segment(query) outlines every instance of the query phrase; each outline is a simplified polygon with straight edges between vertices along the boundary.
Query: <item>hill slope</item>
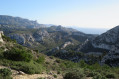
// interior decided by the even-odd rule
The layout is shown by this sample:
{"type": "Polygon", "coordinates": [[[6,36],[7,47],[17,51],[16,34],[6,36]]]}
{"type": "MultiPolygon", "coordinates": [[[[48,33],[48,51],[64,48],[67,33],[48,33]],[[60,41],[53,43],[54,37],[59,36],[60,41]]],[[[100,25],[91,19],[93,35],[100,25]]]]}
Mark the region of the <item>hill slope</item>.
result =
{"type": "Polygon", "coordinates": [[[24,46],[28,47],[32,49],[37,50],[40,52],[47,52],[51,51],[52,53],[52,50],[58,47],[59,48],[63,50],[64,48],[67,51],[65,48],[68,46],[72,46],[72,44],[74,48],[76,48],[81,45],[84,41],[88,39],[90,40],[96,37],[94,36],[96,35],[86,34],[81,32],[73,29],[71,28],[66,28],[62,26],[57,26],[45,27],[45,28],[41,26],[36,22],[25,19],[23,19],[18,17],[6,16],[2,16],[1,14],[0,19],[1,17],[0,22],[0,29],[3,30],[5,35],[10,37],[11,39],[15,39],[18,43],[24,46]],[[67,44],[68,43],[70,44],[67,44]]]}
{"type": "Polygon", "coordinates": [[[16,27],[25,28],[39,28],[44,27],[46,26],[42,24],[38,24],[37,21],[33,21],[26,19],[21,18],[19,17],[15,17],[4,15],[0,15],[0,24],[3,25],[8,25],[12,27],[16,27]]]}
{"type": "Polygon", "coordinates": [[[111,68],[108,66],[107,65],[101,66],[99,64],[87,65],[84,61],[80,61],[80,63],[76,63],[69,61],[59,59],[52,56],[48,56],[41,54],[37,53],[37,52],[27,48],[15,43],[15,42],[7,37],[3,36],[2,38],[4,41],[5,42],[1,43],[0,52],[0,78],[3,79],[11,79],[12,76],[13,78],[14,79],[24,79],[22,78],[29,79],[43,79],[41,78],[48,79],[99,79],[97,78],[106,79],[117,79],[119,78],[118,73],[119,68],[111,68]]]}
{"type": "Polygon", "coordinates": [[[95,54],[100,54],[102,59],[101,58],[101,63],[103,63],[107,64],[111,66],[119,66],[119,60],[118,62],[119,58],[119,36],[118,38],[119,34],[119,26],[117,26],[108,31],[98,36],[93,40],[92,41],[88,41],[84,46],[84,48],[80,49],[84,52],[87,53],[91,53],[91,52],[95,54]],[[88,47],[89,46],[91,47],[88,47]]]}

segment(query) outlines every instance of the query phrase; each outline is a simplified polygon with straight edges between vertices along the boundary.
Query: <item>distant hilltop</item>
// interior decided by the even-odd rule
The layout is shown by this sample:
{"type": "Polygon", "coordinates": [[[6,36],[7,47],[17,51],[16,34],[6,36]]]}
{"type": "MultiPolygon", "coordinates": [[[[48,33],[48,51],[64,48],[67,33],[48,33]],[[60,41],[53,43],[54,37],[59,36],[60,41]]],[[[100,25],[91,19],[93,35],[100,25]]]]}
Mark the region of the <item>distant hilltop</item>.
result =
{"type": "Polygon", "coordinates": [[[44,26],[46,25],[42,24],[37,23],[37,21],[30,20],[18,17],[16,17],[5,15],[0,15],[0,24],[3,25],[11,25],[12,27],[16,27],[29,28],[37,28],[46,27],[44,26]]]}

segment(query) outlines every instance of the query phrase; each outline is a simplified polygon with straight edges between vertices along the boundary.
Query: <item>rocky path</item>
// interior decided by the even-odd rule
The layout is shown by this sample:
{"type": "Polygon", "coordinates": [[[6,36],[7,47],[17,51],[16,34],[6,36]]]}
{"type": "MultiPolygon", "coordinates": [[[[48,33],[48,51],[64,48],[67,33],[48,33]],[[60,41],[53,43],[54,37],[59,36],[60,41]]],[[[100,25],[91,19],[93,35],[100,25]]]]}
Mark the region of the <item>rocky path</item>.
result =
{"type": "Polygon", "coordinates": [[[11,70],[12,71],[12,75],[13,79],[36,79],[40,78],[49,79],[63,79],[62,76],[58,76],[57,78],[54,78],[53,75],[45,74],[46,73],[40,74],[32,74],[34,75],[25,74],[25,73],[21,71],[17,71],[4,66],[0,66],[0,69],[5,68],[7,68],[11,70]]]}
{"type": "Polygon", "coordinates": [[[37,74],[29,75],[25,74],[23,75],[13,75],[13,79],[36,79],[41,78],[50,79],[54,79],[51,75],[43,74],[37,74]]]}

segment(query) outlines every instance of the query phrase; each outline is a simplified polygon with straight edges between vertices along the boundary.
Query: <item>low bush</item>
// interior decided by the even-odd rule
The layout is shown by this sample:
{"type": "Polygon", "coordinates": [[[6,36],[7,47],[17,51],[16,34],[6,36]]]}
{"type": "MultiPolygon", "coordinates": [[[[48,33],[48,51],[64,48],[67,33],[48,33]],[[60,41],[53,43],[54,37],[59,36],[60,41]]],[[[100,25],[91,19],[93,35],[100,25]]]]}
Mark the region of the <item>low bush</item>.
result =
{"type": "Polygon", "coordinates": [[[54,59],[54,57],[53,56],[49,56],[50,59],[54,59]]]}
{"type": "Polygon", "coordinates": [[[5,69],[0,69],[0,79],[13,79],[11,77],[12,73],[11,70],[4,68],[5,69]]]}
{"type": "Polygon", "coordinates": [[[57,75],[53,75],[55,79],[56,77],[57,79],[57,75]]]}
{"type": "Polygon", "coordinates": [[[57,71],[57,74],[61,74],[61,71],[57,71]]]}
{"type": "Polygon", "coordinates": [[[85,74],[81,71],[80,70],[78,71],[69,72],[65,74],[64,79],[85,79],[86,78],[85,74]]]}
{"type": "Polygon", "coordinates": [[[35,61],[38,63],[43,64],[45,61],[45,57],[43,56],[39,56],[37,60],[35,61]]]}
{"type": "Polygon", "coordinates": [[[28,74],[38,74],[42,72],[42,71],[46,69],[42,66],[43,65],[36,63],[38,62],[33,61],[29,62],[14,62],[9,65],[14,69],[22,71],[28,74]]]}
{"type": "Polygon", "coordinates": [[[45,62],[45,64],[50,64],[50,62],[45,62]]]}
{"type": "Polygon", "coordinates": [[[59,59],[54,60],[58,63],[61,63],[61,60],[59,59]]]}
{"type": "Polygon", "coordinates": [[[5,58],[15,61],[24,61],[28,62],[33,59],[32,58],[31,52],[29,52],[24,49],[12,48],[11,50],[7,51],[6,50],[3,54],[5,58]]]}
{"type": "Polygon", "coordinates": [[[94,76],[93,79],[108,79],[106,77],[99,74],[98,74],[94,76]]]}
{"type": "Polygon", "coordinates": [[[38,64],[34,64],[32,62],[29,66],[29,64],[26,64],[20,67],[20,71],[21,70],[29,74],[38,74],[42,72],[44,68],[43,69],[42,65],[38,64]]]}
{"type": "Polygon", "coordinates": [[[9,42],[15,42],[16,44],[16,40],[12,39],[11,38],[4,35],[2,35],[3,40],[9,42]]]}
{"type": "Polygon", "coordinates": [[[114,78],[115,79],[116,78],[116,74],[112,73],[107,73],[106,76],[106,78],[114,78]]]}
{"type": "Polygon", "coordinates": [[[100,74],[97,72],[92,72],[94,71],[90,72],[87,74],[87,77],[95,77],[93,76],[100,74]]]}
{"type": "Polygon", "coordinates": [[[15,70],[22,71],[28,74],[37,74],[41,73],[46,70],[44,66],[42,65],[44,64],[40,64],[34,61],[33,60],[29,62],[19,61],[15,61],[4,59],[2,60],[0,60],[0,64],[6,66],[7,66],[15,70]]]}
{"type": "Polygon", "coordinates": [[[39,79],[46,79],[44,78],[36,78],[39,79]]]}

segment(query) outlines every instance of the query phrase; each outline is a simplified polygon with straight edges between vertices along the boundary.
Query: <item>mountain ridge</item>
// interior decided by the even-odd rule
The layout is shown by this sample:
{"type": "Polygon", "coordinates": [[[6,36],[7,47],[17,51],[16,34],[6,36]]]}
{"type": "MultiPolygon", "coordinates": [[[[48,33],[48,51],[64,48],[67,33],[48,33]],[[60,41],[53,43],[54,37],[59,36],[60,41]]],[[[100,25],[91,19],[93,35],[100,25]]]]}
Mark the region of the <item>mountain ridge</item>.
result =
{"type": "MultiPolygon", "coordinates": [[[[3,17],[3,19],[0,19],[0,29],[3,30],[5,35],[10,37],[11,39],[15,39],[19,44],[30,47],[34,49],[35,46],[36,50],[39,50],[39,48],[44,49],[48,49],[48,50],[55,47],[59,47],[63,44],[65,44],[65,42],[70,42],[75,44],[73,45],[79,45],[77,44],[81,43],[87,39],[91,39],[95,37],[95,35],[87,34],[84,33],[71,28],[67,28],[60,25],[56,26],[57,25],[53,25],[50,27],[42,27],[38,26],[38,28],[33,28],[35,27],[34,25],[34,21],[29,21],[31,20],[25,19],[25,20],[21,18],[20,19],[19,17],[17,22],[16,19],[18,17],[6,16],[0,16],[0,18],[3,17]],[[33,25],[33,26],[32,28],[31,25],[33,25]],[[52,44],[52,46],[49,45],[52,44]],[[33,22],[33,24],[31,23],[33,22]],[[51,48],[48,48],[49,47],[51,48]]],[[[41,24],[36,24],[39,25],[41,24]]],[[[36,21],[35,23],[37,23],[36,21]]]]}
{"type": "Polygon", "coordinates": [[[119,26],[117,26],[113,28],[102,34],[98,36],[94,39],[91,41],[87,42],[87,44],[83,46],[85,47],[80,50],[82,50],[82,51],[87,53],[94,52],[94,53],[101,52],[99,53],[103,55],[105,52],[105,54],[102,59],[101,62],[102,63],[104,64],[105,63],[111,66],[118,66],[119,64],[118,60],[119,58],[118,54],[119,50],[119,44],[118,40],[119,32],[119,26]],[[89,47],[86,47],[88,45],[93,47],[89,50],[89,47]],[[96,49],[97,51],[98,52],[95,51],[96,49]]]}
{"type": "MultiPolygon", "coordinates": [[[[6,19],[3,20],[4,23],[2,23],[2,19],[0,21],[0,29],[3,30],[5,35],[10,37],[11,39],[15,39],[18,43],[24,46],[31,48],[31,49],[39,51],[40,53],[44,53],[48,55],[52,55],[58,57],[62,59],[67,59],[75,62],[79,62],[82,58],[83,59],[88,63],[90,62],[94,63],[97,62],[103,64],[107,64],[111,66],[118,66],[118,64],[116,65],[111,61],[115,61],[114,60],[118,63],[119,63],[117,60],[119,59],[118,57],[118,53],[119,45],[118,47],[119,41],[118,43],[119,30],[119,26],[117,26],[106,32],[100,35],[90,34],[86,34],[77,30],[71,28],[67,28],[60,25],[56,26],[57,25],[54,25],[50,27],[40,27],[38,23],[38,28],[33,28],[35,27],[34,23],[30,25],[33,25],[32,29],[29,25],[29,23],[27,27],[27,23],[31,22],[32,23],[31,21],[27,20],[28,21],[23,28],[21,24],[20,26],[18,25],[25,21],[23,20],[25,19],[20,19],[23,21],[18,20],[17,23],[14,23],[15,21],[13,16],[11,20],[10,19],[6,18],[6,19]],[[13,23],[9,23],[12,21],[13,19],[13,23]],[[19,23],[16,26],[15,24],[19,23]],[[91,56],[92,56],[93,56],[92,59],[91,56]],[[93,57],[95,58],[94,60],[93,57]],[[7,19],[9,20],[5,20],[7,19]],[[77,56],[78,54],[78,58],[77,56]]],[[[36,21],[35,23],[37,23],[36,21]]]]}
{"type": "Polygon", "coordinates": [[[47,27],[45,25],[37,23],[37,21],[30,20],[19,17],[15,17],[6,15],[0,15],[0,24],[5,25],[9,24],[10,25],[13,27],[17,27],[28,28],[34,28],[47,27]]]}

